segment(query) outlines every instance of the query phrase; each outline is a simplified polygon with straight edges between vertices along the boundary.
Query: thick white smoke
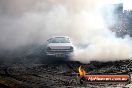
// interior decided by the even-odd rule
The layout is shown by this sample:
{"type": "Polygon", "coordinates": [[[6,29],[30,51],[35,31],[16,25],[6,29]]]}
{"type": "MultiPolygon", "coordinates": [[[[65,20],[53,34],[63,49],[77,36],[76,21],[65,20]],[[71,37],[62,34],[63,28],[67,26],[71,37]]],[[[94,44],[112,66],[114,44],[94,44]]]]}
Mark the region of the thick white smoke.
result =
{"type": "MultiPolygon", "coordinates": [[[[131,38],[127,36],[123,39],[119,38],[116,38],[114,33],[109,30],[102,14],[102,9],[103,5],[107,3],[108,4],[107,0],[39,0],[21,1],[16,0],[10,1],[2,0],[0,5],[0,48],[12,49],[15,48],[32,44],[36,44],[43,43],[48,37],[56,35],[63,35],[70,36],[75,44],[83,44],[90,45],[84,49],[79,49],[79,47],[76,47],[77,50],[75,51],[74,56],[71,60],[77,60],[85,62],[85,61],[96,60],[106,61],[110,60],[114,60],[122,58],[130,58],[132,54],[131,39],[131,38]]],[[[112,13],[110,9],[110,14],[112,13]]],[[[107,16],[110,17],[112,16],[107,16]]]]}

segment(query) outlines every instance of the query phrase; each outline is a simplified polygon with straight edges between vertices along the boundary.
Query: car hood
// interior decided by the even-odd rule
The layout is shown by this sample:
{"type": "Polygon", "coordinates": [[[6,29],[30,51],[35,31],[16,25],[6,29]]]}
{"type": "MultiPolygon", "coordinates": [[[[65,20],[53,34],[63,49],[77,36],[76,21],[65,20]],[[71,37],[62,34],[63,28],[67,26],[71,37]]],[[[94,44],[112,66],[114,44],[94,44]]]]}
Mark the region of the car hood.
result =
{"type": "Polygon", "coordinates": [[[73,45],[70,43],[51,43],[47,45],[49,46],[47,47],[50,47],[52,49],[71,49],[69,48],[73,45]]]}

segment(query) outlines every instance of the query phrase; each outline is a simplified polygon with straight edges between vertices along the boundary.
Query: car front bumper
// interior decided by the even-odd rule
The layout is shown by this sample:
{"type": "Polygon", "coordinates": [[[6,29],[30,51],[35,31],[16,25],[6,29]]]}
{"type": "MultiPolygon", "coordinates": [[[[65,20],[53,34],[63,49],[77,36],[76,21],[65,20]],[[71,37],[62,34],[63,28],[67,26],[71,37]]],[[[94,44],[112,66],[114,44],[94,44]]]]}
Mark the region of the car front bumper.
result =
{"type": "Polygon", "coordinates": [[[61,57],[67,57],[72,56],[72,52],[46,52],[46,56],[61,57]]]}

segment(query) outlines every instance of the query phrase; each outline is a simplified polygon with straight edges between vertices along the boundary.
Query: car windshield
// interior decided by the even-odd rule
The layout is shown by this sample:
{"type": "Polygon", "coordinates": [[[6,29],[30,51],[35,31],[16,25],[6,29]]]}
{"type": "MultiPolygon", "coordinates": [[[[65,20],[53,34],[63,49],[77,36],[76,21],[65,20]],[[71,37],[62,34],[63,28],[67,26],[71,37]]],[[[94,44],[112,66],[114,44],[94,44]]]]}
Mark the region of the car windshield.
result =
{"type": "Polygon", "coordinates": [[[49,43],[70,43],[70,42],[69,38],[63,37],[57,37],[49,39],[49,43]]]}

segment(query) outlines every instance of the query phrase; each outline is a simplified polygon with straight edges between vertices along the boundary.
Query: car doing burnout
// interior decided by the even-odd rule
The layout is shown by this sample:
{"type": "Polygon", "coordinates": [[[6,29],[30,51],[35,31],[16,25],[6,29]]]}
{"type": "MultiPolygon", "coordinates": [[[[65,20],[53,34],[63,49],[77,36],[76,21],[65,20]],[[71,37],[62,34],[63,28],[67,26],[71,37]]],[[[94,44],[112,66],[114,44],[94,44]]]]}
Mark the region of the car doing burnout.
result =
{"type": "Polygon", "coordinates": [[[65,36],[59,36],[57,37],[53,37],[47,40],[46,51],[46,56],[62,57],[67,57],[71,56],[74,50],[73,44],[72,43],[69,37],[65,36]]]}

